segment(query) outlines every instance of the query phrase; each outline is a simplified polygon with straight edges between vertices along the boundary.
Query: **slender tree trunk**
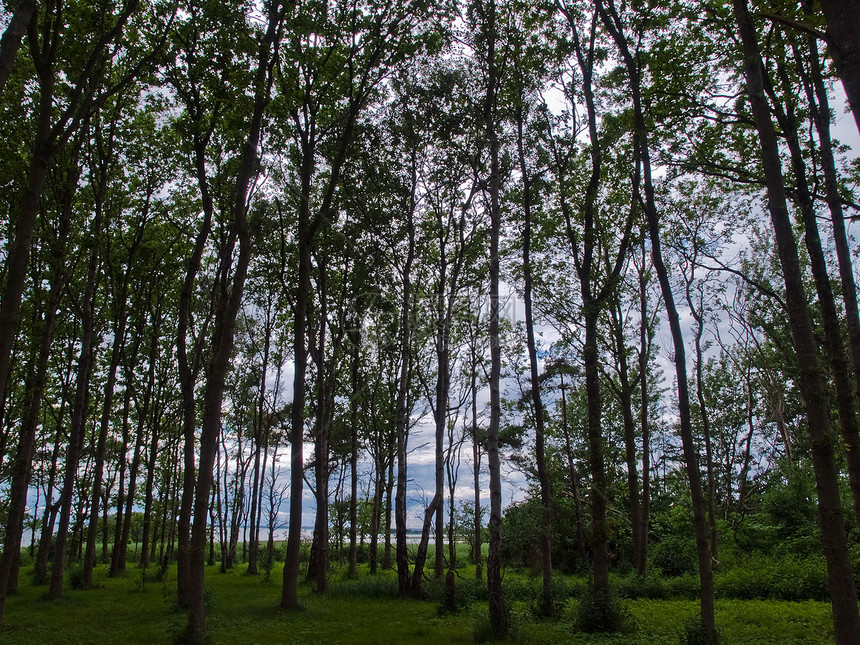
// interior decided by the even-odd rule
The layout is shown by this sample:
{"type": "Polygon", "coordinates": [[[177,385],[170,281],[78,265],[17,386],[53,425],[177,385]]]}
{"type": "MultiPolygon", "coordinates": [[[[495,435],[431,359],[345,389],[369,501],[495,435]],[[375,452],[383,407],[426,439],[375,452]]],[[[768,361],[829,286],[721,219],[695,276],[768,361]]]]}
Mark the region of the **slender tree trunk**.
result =
{"type": "Polygon", "coordinates": [[[644,573],[647,565],[648,537],[650,522],[650,437],[648,380],[649,332],[646,289],[647,285],[645,268],[646,258],[645,242],[644,237],[641,244],[642,260],[642,266],[639,271],[640,337],[640,344],[638,357],[639,365],[640,411],[640,429],[642,440],[642,491],[640,520],[641,526],[639,534],[640,544],[637,550],[637,557],[636,568],[639,573],[644,573]]]}
{"type": "Polygon", "coordinates": [[[416,554],[415,564],[410,587],[410,593],[415,597],[422,597],[422,591],[423,573],[428,547],[430,530],[433,517],[441,503],[441,497],[437,493],[425,511],[425,516],[422,529],[421,537],[416,554]]]}
{"type": "Polygon", "coordinates": [[[850,0],[820,0],[820,5],[823,11],[827,25],[828,44],[841,79],[859,130],[860,130],[860,38],[857,27],[860,23],[860,5],[850,0]]]}
{"type": "Polygon", "coordinates": [[[213,470],[221,427],[221,415],[226,377],[233,351],[235,322],[241,303],[252,252],[251,235],[248,220],[247,203],[253,179],[258,171],[260,142],[262,137],[264,114],[269,101],[272,81],[271,70],[272,51],[277,49],[275,41],[284,17],[280,2],[274,2],[268,9],[268,23],[266,32],[259,44],[255,74],[253,111],[247,136],[243,144],[240,164],[235,181],[235,200],[232,206],[229,240],[221,259],[221,301],[215,314],[212,354],[207,370],[200,438],[199,462],[194,502],[194,514],[189,544],[188,624],[186,634],[191,642],[202,642],[206,636],[204,597],[205,550],[207,533],[207,512],[213,484],[213,470]],[[233,247],[238,239],[238,257],[233,260],[233,247]],[[228,273],[235,262],[232,277],[228,273]]]}
{"type": "Polygon", "coordinates": [[[66,406],[66,397],[63,395],[60,411],[57,417],[57,424],[46,493],[39,544],[35,562],[33,576],[34,584],[39,585],[45,584],[47,580],[48,561],[52,544],[53,530],[61,501],[52,502],[52,495],[58,471],[58,460],[61,441],[63,420],[66,406]]]}
{"type": "MultiPolygon", "coordinates": [[[[85,433],[86,418],[89,405],[89,386],[94,349],[94,305],[97,279],[98,261],[98,250],[94,247],[90,254],[87,282],[83,296],[81,317],[82,323],[81,349],[76,376],[76,390],[71,416],[63,486],[60,498],[60,520],[56,539],[54,545],[54,559],[48,593],[48,597],[53,599],[62,595],[67,540],[69,531],[74,488],[77,480],[79,460],[85,433]]],[[[101,232],[101,222],[98,214],[92,225],[92,245],[101,232]]]]}
{"type": "Polygon", "coordinates": [[[376,462],[374,470],[374,484],[373,507],[371,517],[369,560],[370,574],[376,574],[378,567],[378,537],[380,526],[380,516],[382,508],[382,501],[383,487],[382,480],[384,476],[384,463],[383,458],[378,451],[376,457],[376,462]]]}
{"type": "Polygon", "coordinates": [[[45,78],[42,83],[36,125],[36,143],[28,174],[27,183],[14,222],[14,237],[8,242],[5,269],[5,282],[0,300],[0,411],[5,410],[8,384],[11,370],[12,350],[19,327],[22,294],[24,289],[32,244],[42,191],[50,163],[55,153],[51,144],[50,133],[50,119],[53,97],[53,80],[45,78]]]}
{"type": "MultiPolygon", "coordinates": [[[[844,445],[850,487],[853,499],[855,517],[860,521],[860,434],[856,410],[855,390],[848,358],[843,344],[841,323],[839,318],[819,232],[813,199],[807,179],[806,167],[797,133],[797,119],[793,105],[788,100],[783,107],[771,91],[775,113],[783,129],[790,153],[796,189],[794,198],[802,215],[805,234],[804,239],[812,271],[824,329],[824,339],[835,389],[839,423],[844,445]]],[[[781,63],[777,67],[786,89],[792,91],[787,72],[781,63]]]]}
{"type": "Polygon", "coordinates": [[[83,565],[83,583],[85,588],[91,588],[93,583],[92,577],[95,564],[95,541],[97,537],[99,505],[102,493],[102,483],[105,464],[105,452],[118,366],[124,350],[125,332],[127,316],[125,310],[125,293],[122,293],[120,302],[122,303],[113,331],[114,337],[111,353],[111,359],[103,396],[103,405],[99,428],[95,454],[94,477],[91,500],[91,512],[87,535],[87,542],[83,565]]]}
{"type": "Polygon", "coordinates": [[[37,4],[36,0],[18,0],[9,22],[0,41],[0,99],[2,99],[6,83],[12,71],[18,51],[37,4]]]}
{"type": "Polygon", "coordinates": [[[152,524],[154,488],[159,440],[160,425],[156,419],[152,425],[147,455],[147,472],[144,495],[145,499],[142,528],[142,537],[140,567],[145,570],[148,566],[151,559],[150,546],[154,549],[156,543],[152,524]]]}
{"type": "Polygon", "coordinates": [[[762,67],[754,25],[745,0],[733,0],[733,9],[744,50],[744,70],[750,102],[760,141],[768,196],[768,205],[785,282],[788,313],[800,374],[800,384],[806,406],[818,500],[818,508],[823,547],[827,564],[836,643],[840,645],[856,642],[860,629],[856,590],[847,545],[839,493],[838,474],[834,459],[824,373],[819,364],[813,329],[806,303],[805,292],[797,249],[788,212],[777,140],[765,94],[762,67]]]}
{"type": "MultiPolygon", "coordinates": [[[[48,366],[58,307],[70,271],[65,264],[73,198],[76,193],[80,172],[71,172],[66,188],[58,239],[57,263],[46,305],[40,333],[40,339],[35,369],[35,376],[26,396],[26,409],[21,423],[18,450],[11,477],[5,532],[6,539],[0,561],[0,625],[2,620],[6,594],[11,582],[15,565],[15,556],[20,552],[29,483],[32,470],[32,460],[36,442],[36,434],[43,393],[47,384],[48,366]]],[[[49,477],[48,494],[52,491],[59,443],[59,436],[55,445],[51,473],[49,477]]],[[[45,515],[49,512],[50,500],[46,498],[45,515]]]]}
{"type": "Polygon", "coordinates": [[[476,579],[480,581],[483,577],[482,528],[482,511],[480,489],[480,478],[481,450],[478,433],[477,392],[478,394],[477,375],[478,366],[475,343],[470,346],[471,355],[470,376],[471,408],[472,448],[473,472],[474,510],[474,542],[473,547],[476,579]]]}
{"type": "MultiPolygon", "coordinates": [[[[705,394],[704,375],[704,359],[702,345],[702,339],[704,331],[704,307],[703,298],[700,294],[700,309],[696,308],[691,291],[692,275],[685,288],[688,307],[696,323],[694,338],[696,391],[699,408],[702,436],[705,447],[706,479],[707,483],[707,516],[708,520],[710,553],[713,559],[717,559],[717,554],[716,499],[715,477],[709,413],[705,394]]],[[[694,249],[698,242],[694,241],[694,249]]]]}
{"type": "Polygon", "coordinates": [[[352,358],[350,382],[351,386],[350,409],[350,493],[349,516],[350,527],[349,538],[349,565],[348,578],[357,578],[357,527],[358,489],[358,454],[359,450],[358,433],[358,410],[360,355],[360,344],[361,336],[359,328],[360,321],[353,325],[354,330],[350,334],[352,345],[352,358]]]}
{"type": "MultiPolygon", "coordinates": [[[[446,306],[446,291],[449,287],[453,292],[454,284],[449,284],[447,252],[444,242],[441,238],[439,244],[440,259],[438,268],[440,272],[435,295],[436,319],[436,334],[435,343],[437,363],[437,375],[435,393],[434,419],[435,423],[435,493],[434,500],[438,497],[439,503],[435,505],[435,553],[434,572],[437,580],[441,580],[445,566],[444,559],[444,492],[445,474],[444,439],[448,415],[448,397],[450,389],[450,373],[449,356],[450,334],[449,322],[446,306]]],[[[441,230],[441,214],[438,214],[440,228],[441,230]]]]}
{"type": "MultiPolygon", "coordinates": [[[[390,457],[387,461],[386,496],[383,527],[385,537],[384,542],[382,565],[382,569],[387,570],[392,569],[392,552],[391,529],[391,524],[393,509],[394,471],[394,459],[390,457]]],[[[391,451],[393,455],[396,449],[391,451]]]]}
{"type": "Polygon", "coordinates": [[[858,308],[857,287],[855,281],[842,204],[830,132],[830,110],[828,96],[823,77],[816,38],[810,36],[808,40],[812,88],[807,90],[813,118],[818,135],[822,167],[824,173],[826,198],[830,212],[837,258],[840,274],[851,358],[853,368],[856,401],[860,401],[860,314],[858,308]]]}
{"type": "Polygon", "coordinates": [[[524,116],[521,107],[517,114],[517,145],[520,171],[522,178],[524,224],[522,237],[523,243],[522,255],[524,279],[524,292],[525,324],[527,339],[527,349],[529,357],[531,394],[535,431],[535,457],[539,483],[542,512],[542,523],[540,537],[540,545],[543,581],[540,609],[544,616],[551,616],[553,612],[551,533],[552,529],[552,499],[545,453],[545,431],[544,406],[541,398],[538,359],[534,328],[534,319],[532,307],[532,285],[533,281],[531,257],[532,222],[531,196],[532,182],[526,160],[523,139],[524,116]]]}
{"type": "Polygon", "coordinates": [[[301,173],[301,200],[297,233],[298,239],[298,271],[294,309],[294,325],[293,352],[295,365],[290,437],[291,451],[291,479],[288,539],[283,577],[282,595],[280,605],[282,609],[292,610],[300,608],[297,590],[300,558],[302,505],[305,386],[307,363],[306,331],[308,308],[310,298],[311,238],[309,204],[311,179],[313,171],[313,151],[304,150],[301,173]]]}
{"type": "Polygon", "coordinates": [[[499,247],[501,226],[500,197],[500,144],[497,129],[496,114],[497,104],[496,89],[497,79],[496,42],[496,8],[494,0],[489,0],[483,8],[485,12],[483,30],[485,39],[487,72],[484,116],[490,156],[490,173],[488,187],[490,202],[490,230],[489,273],[490,285],[489,338],[491,354],[491,364],[489,378],[490,400],[490,418],[488,430],[487,449],[490,494],[489,543],[487,567],[489,618],[494,636],[500,639],[505,638],[509,632],[508,617],[501,585],[501,478],[499,447],[499,435],[501,416],[500,386],[501,374],[499,266],[499,247]]]}
{"type": "Polygon", "coordinates": [[[662,256],[659,221],[652,178],[647,127],[641,99],[641,79],[638,63],[630,51],[612,0],[604,4],[604,0],[597,0],[597,7],[604,25],[610,33],[623,57],[630,84],[634,116],[634,143],[638,169],[635,191],[639,190],[638,176],[640,172],[645,195],[644,208],[651,245],[652,260],[661,290],[673,340],[674,356],[677,386],[680,433],[692,500],[700,583],[700,618],[708,643],[713,644],[716,638],[714,615],[713,577],[705,499],[703,494],[696,447],[693,438],[686,364],[685,345],[667,269],[662,256]]]}
{"type": "Polygon", "coordinates": [[[560,387],[562,398],[562,428],[565,444],[565,451],[568,464],[568,471],[571,483],[571,492],[574,502],[574,516],[576,527],[576,533],[577,545],[581,564],[584,570],[588,561],[583,522],[582,502],[578,483],[579,475],[575,464],[568,425],[564,377],[563,372],[560,376],[560,387]]]}
{"type": "Polygon", "coordinates": [[[400,351],[396,403],[396,437],[397,485],[395,499],[396,561],[399,593],[404,596],[410,593],[410,584],[408,554],[406,538],[406,523],[407,453],[410,411],[407,407],[409,390],[412,373],[412,334],[411,323],[412,299],[412,277],[411,273],[416,249],[416,234],[414,216],[417,204],[416,200],[417,184],[417,152],[413,147],[410,157],[410,196],[407,213],[407,233],[408,245],[406,257],[401,270],[401,294],[399,332],[400,351]]]}
{"type": "Polygon", "coordinates": [[[616,302],[612,311],[612,326],[618,366],[619,383],[617,390],[621,409],[624,433],[625,455],[627,470],[627,476],[628,498],[630,507],[631,537],[633,552],[633,564],[636,568],[641,559],[639,552],[641,545],[641,518],[639,498],[639,480],[637,467],[635,433],[635,421],[633,415],[633,390],[635,386],[630,381],[627,354],[627,347],[624,338],[621,307],[616,302]]]}

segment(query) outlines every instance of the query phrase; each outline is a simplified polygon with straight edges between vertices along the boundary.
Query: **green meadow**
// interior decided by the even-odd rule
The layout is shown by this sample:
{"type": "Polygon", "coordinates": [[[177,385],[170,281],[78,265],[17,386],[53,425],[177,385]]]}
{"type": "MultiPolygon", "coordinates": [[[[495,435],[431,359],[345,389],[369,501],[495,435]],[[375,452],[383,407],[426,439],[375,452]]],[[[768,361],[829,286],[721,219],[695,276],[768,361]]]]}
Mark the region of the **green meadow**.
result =
{"type": "MultiPolygon", "coordinates": [[[[343,569],[334,568],[330,592],[321,596],[305,584],[301,589],[304,611],[286,612],[279,609],[281,568],[272,569],[271,578],[244,575],[244,564],[222,575],[217,566],[207,567],[208,626],[211,643],[233,645],[277,643],[304,644],[448,644],[481,642],[486,634],[486,602],[482,600],[483,586],[474,581],[474,568],[458,569],[455,585],[456,608],[443,610],[443,587],[427,579],[424,600],[396,598],[396,582],[392,571],[383,571],[371,576],[364,565],[357,580],[345,580],[343,569]]],[[[0,640],[4,644],[97,644],[171,643],[186,621],[185,614],[176,608],[174,569],[162,581],[148,580],[133,567],[125,577],[111,578],[99,569],[93,590],[69,590],[57,601],[44,600],[45,587],[32,586],[28,567],[21,570],[19,590],[8,598],[0,640]]],[[[588,634],[577,632],[575,619],[579,595],[587,583],[581,578],[557,576],[559,602],[554,618],[537,617],[533,608],[541,578],[524,573],[507,571],[504,582],[513,630],[510,642],[527,644],[598,643],[609,645],[654,645],[685,642],[685,626],[697,616],[697,602],[689,597],[622,599],[625,615],[623,631],[612,634],[588,634]]],[[[746,600],[723,599],[717,601],[717,621],[721,645],[814,645],[834,642],[829,603],[821,601],[746,600]]],[[[617,579],[616,583],[629,591],[636,581],[617,579]]]]}

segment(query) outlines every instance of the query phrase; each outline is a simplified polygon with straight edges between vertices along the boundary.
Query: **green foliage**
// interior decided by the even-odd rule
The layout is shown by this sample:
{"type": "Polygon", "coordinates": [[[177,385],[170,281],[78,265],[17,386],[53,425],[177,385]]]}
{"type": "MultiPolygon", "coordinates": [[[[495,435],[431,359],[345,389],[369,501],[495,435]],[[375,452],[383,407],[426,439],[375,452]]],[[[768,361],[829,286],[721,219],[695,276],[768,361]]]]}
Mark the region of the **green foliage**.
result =
{"type": "Polygon", "coordinates": [[[83,590],[85,587],[83,569],[79,564],[68,568],[68,578],[69,588],[73,590],[83,590]]]}
{"type": "MultiPolygon", "coordinates": [[[[695,618],[685,621],[681,634],[680,641],[681,645],[711,645],[708,638],[707,632],[700,619],[695,618]]],[[[720,642],[719,629],[716,633],[716,643],[720,642]]]]}
{"type": "Polygon", "coordinates": [[[623,576],[611,576],[611,587],[619,597],[630,599],[644,598],[653,599],[666,599],[673,598],[694,599],[698,597],[700,589],[698,575],[690,573],[673,577],[667,577],[651,571],[642,574],[631,572],[623,576]]]}
{"type": "Polygon", "coordinates": [[[575,630],[589,633],[597,633],[627,631],[632,630],[632,617],[615,594],[610,591],[598,590],[590,588],[581,597],[576,607],[575,620],[575,630]]]}
{"type": "Polygon", "coordinates": [[[673,535],[653,545],[652,550],[652,562],[665,575],[674,577],[697,572],[698,568],[696,545],[693,538],[673,535]]]}
{"type": "Polygon", "coordinates": [[[807,600],[827,600],[829,596],[826,568],[823,556],[806,556],[776,557],[757,554],[752,554],[737,566],[726,571],[718,570],[715,576],[715,592],[718,597],[741,599],[772,599],[798,601],[807,600]]]}
{"type": "MultiPolygon", "coordinates": [[[[439,614],[436,602],[397,598],[382,591],[385,584],[395,582],[391,571],[369,576],[363,567],[356,585],[333,584],[331,594],[319,595],[303,582],[298,589],[305,611],[284,613],[276,610],[281,590],[276,585],[261,585],[258,578],[246,576],[238,569],[223,575],[211,567],[206,573],[206,588],[218,595],[207,616],[213,642],[221,643],[405,643],[425,645],[440,643],[488,642],[492,636],[485,599],[479,598],[464,612],[439,614]]],[[[183,627],[184,614],[172,612],[161,596],[175,594],[174,584],[151,584],[138,591],[133,578],[107,578],[102,570],[96,570],[95,588],[87,591],[70,590],[56,602],[37,601],[44,590],[29,583],[29,570],[24,570],[18,595],[7,597],[2,639],[3,643],[91,643],[116,644],[169,642],[183,627]]],[[[570,633],[581,604],[574,596],[584,589],[585,581],[560,576],[572,593],[559,620],[538,619],[530,610],[539,587],[529,577],[508,571],[505,576],[505,594],[517,594],[509,603],[514,642],[524,644],[600,643],[604,645],[663,645],[678,641],[686,621],[697,619],[697,599],[635,599],[623,601],[630,621],[621,633],[570,633]]],[[[725,642],[734,645],[823,645],[834,642],[829,603],[815,601],[729,600],[717,598],[717,624],[725,642]]],[[[466,586],[466,579],[457,578],[458,591],[466,586]]],[[[478,594],[484,585],[467,585],[478,594]]]]}
{"type": "Polygon", "coordinates": [[[391,576],[382,573],[372,576],[363,576],[353,580],[344,580],[332,585],[329,593],[332,597],[341,598],[362,598],[375,599],[396,598],[398,595],[397,580],[391,576]]]}

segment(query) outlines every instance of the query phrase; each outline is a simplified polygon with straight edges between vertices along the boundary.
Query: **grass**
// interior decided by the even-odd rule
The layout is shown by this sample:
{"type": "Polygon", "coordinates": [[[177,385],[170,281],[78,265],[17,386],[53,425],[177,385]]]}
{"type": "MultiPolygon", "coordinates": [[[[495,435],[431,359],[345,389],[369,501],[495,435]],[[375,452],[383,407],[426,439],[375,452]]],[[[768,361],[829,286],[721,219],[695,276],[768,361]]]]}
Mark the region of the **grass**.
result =
{"type": "MultiPolygon", "coordinates": [[[[304,612],[279,611],[281,568],[276,568],[268,585],[261,577],[243,576],[244,565],[222,575],[216,567],[207,567],[206,587],[211,600],[207,616],[213,643],[236,645],[263,643],[318,644],[472,643],[475,617],[486,613],[486,604],[478,601],[457,614],[440,613],[437,602],[400,599],[387,594],[393,572],[382,572],[372,579],[364,568],[358,581],[345,581],[339,572],[332,577],[332,594],[317,595],[304,585],[299,589],[304,612]]],[[[29,585],[29,570],[23,569],[20,591],[7,599],[0,644],[166,643],[184,625],[185,615],[174,611],[175,573],[164,583],[148,582],[142,586],[140,574],[133,568],[125,578],[109,579],[102,570],[96,573],[96,588],[88,591],[68,591],[57,601],[43,600],[46,588],[29,585]]],[[[686,621],[697,617],[698,607],[694,600],[640,599],[623,601],[630,618],[626,633],[607,635],[573,634],[578,599],[565,600],[558,618],[551,620],[534,617],[531,602],[515,597],[509,602],[514,631],[512,642],[525,644],[596,643],[607,645],[660,645],[678,643],[686,621]]],[[[792,602],[773,600],[717,600],[717,625],[725,645],[770,644],[815,645],[833,642],[829,604],[820,601],[792,602]]],[[[508,573],[505,581],[512,584],[521,577],[521,588],[532,586],[529,577],[508,573]]],[[[468,579],[468,568],[460,573],[468,579]]]]}

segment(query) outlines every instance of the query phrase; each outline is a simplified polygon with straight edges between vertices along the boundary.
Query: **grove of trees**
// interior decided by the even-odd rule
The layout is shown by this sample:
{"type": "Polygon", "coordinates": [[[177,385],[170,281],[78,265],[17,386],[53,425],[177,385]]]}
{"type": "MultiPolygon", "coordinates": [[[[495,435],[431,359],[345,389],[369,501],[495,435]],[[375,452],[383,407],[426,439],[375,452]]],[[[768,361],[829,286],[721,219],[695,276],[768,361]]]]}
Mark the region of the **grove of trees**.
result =
{"type": "Polygon", "coordinates": [[[612,569],[669,570],[683,543],[691,547],[705,642],[715,643],[714,573],[726,543],[739,540],[767,510],[785,520],[768,539],[824,555],[837,644],[856,643],[860,630],[853,555],[860,533],[860,318],[855,284],[858,156],[835,132],[854,138],[860,128],[860,9],[849,1],[391,0],[7,0],[0,9],[0,346],[0,617],[25,560],[51,599],[63,595],[72,567],[87,589],[100,562],[116,577],[132,565],[163,574],[175,564],[177,603],[187,613],[186,642],[206,640],[205,566],[245,567],[252,576],[284,559],[280,608],[298,610],[301,572],[324,594],[334,564],[396,570],[399,594],[420,596],[426,575],[441,581],[457,564],[456,541],[468,539],[477,578],[486,579],[490,626],[498,638],[509,632],[501,570],[508,558],[531,558],[543,581],[539,612],[554,614],[554,572],[576,570],[589,576],[590,607],[612,628],[612,569]],[[303,570],[302,521],[307,493],[314,497],[312,541],[303,570]],[[527,482],[519,502],[503,510],[506,471],[527,482]],[[433,460],[433,486],[426,496],[414,475],[418,456],[433,460]],[[424,524],[418,550],[409,549],[407,527],[424,524]]]}

